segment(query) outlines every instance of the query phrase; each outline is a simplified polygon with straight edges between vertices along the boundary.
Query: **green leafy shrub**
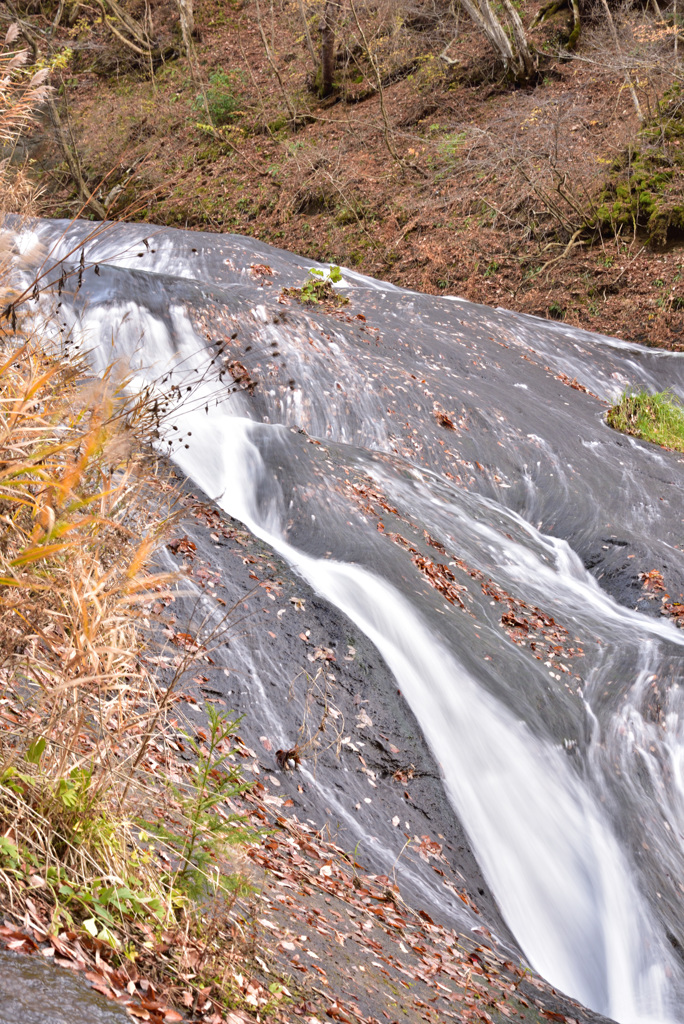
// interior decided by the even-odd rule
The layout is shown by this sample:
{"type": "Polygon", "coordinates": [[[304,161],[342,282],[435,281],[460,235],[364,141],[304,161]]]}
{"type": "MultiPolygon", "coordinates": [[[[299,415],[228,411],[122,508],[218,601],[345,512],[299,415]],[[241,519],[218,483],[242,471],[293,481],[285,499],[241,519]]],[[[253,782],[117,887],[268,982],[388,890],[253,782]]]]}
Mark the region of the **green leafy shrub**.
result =
{"type": "Polygon", "coordinates": [[[241,99],[235,87],[234,77],[222,71],[215,71],[209,77],[209,83],[205,93],[197,96],[195,103],[195,109],[204,108],[206,95],[206,105],[212,121],[215,126],[221,126],[231,123],[235,117],[242,113],[241,109],[241,99]]]}
{"type": "Polygon", "coordinates": [[[309,270],[310,277],[302,287],[300,297],[303,302],[316,303],[322,299],[328,297],[332,290],[331,285],[337,283],[343,279],[339,266],[331,266],[328,272],[313,268],[309,270]]]}

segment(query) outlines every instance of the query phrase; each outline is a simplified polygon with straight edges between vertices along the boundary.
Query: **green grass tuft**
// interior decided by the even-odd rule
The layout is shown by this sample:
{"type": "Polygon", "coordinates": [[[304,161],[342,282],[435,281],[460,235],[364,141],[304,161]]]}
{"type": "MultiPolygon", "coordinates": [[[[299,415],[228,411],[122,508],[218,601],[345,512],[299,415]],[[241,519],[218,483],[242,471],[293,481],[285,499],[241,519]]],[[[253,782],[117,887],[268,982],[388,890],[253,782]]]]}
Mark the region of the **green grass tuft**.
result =
{"type": "Polygon", "coordinates": [[[684,451],[684,408],[678,398],[668,390],[659,393],[651,394],[643,390],[637,393],[625,392],[617,403],[610,408],[607,415],[607,422],[609,426],[624,433],[658,444],[665,448],[678,451],[684,451]]]}

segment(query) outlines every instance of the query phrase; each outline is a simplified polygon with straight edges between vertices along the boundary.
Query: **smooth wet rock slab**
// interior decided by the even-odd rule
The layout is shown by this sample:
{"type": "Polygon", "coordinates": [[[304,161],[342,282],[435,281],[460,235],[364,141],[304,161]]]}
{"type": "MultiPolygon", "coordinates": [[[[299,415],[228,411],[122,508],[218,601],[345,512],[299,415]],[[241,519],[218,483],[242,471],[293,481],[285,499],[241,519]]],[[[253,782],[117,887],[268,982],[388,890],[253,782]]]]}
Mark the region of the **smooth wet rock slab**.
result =
{"type": "Polygon", "coordinates": [[[37,956],[20,955],[0,951],[0,1024],[126,1024],[131,1019],[123,1009],[88,987],[84,979],[69,970],[58,967],[37,956]]]}

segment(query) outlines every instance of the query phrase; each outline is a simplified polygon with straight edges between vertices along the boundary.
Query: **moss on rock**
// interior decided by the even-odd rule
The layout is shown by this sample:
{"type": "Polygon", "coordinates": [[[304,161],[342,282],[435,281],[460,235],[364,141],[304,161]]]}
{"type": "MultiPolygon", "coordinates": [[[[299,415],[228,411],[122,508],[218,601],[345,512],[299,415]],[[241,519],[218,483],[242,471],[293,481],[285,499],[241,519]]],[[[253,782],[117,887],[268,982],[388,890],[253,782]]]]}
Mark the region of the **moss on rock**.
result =
{"type": "Polygon", "coordinates": [[[593,224],[606,233],[616,234],[620,229],[643,232],[651,244],[662,245],[670,240],[675,232],[684,230],[684,102],[679,85],[666,92],[655,116],[640,129],[633,145],[611,164],[609,175],[600,195],[593,224]]]}

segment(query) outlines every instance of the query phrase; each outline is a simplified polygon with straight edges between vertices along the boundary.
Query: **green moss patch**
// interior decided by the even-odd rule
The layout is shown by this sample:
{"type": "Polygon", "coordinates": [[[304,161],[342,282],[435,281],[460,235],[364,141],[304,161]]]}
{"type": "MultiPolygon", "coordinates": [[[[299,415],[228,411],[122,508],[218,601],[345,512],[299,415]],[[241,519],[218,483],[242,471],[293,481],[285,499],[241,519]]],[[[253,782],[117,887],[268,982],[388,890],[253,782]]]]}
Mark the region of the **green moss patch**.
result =
{"type": "Polygon", "coordinates": [[[607,422],[609,426],[624,433],[658,444],[670,450],[684,451],[684,409],[679,399],[669,391],[651,394],[643,390],[638,393],[625,392],[617,403],[610,408],[607,415],[607,422]]]}
{"type": "Polygon", "coordinates": [[[608,179],[600,195],[594,223],[604,232],[614,234],[622,229],[644,232],[652,244],[662,245],[671,240],[676,233],[684,231],[684,100],[677,85],[666,93],[655,116],[642,126],[632,146],[611,164],[608,179]]]}

